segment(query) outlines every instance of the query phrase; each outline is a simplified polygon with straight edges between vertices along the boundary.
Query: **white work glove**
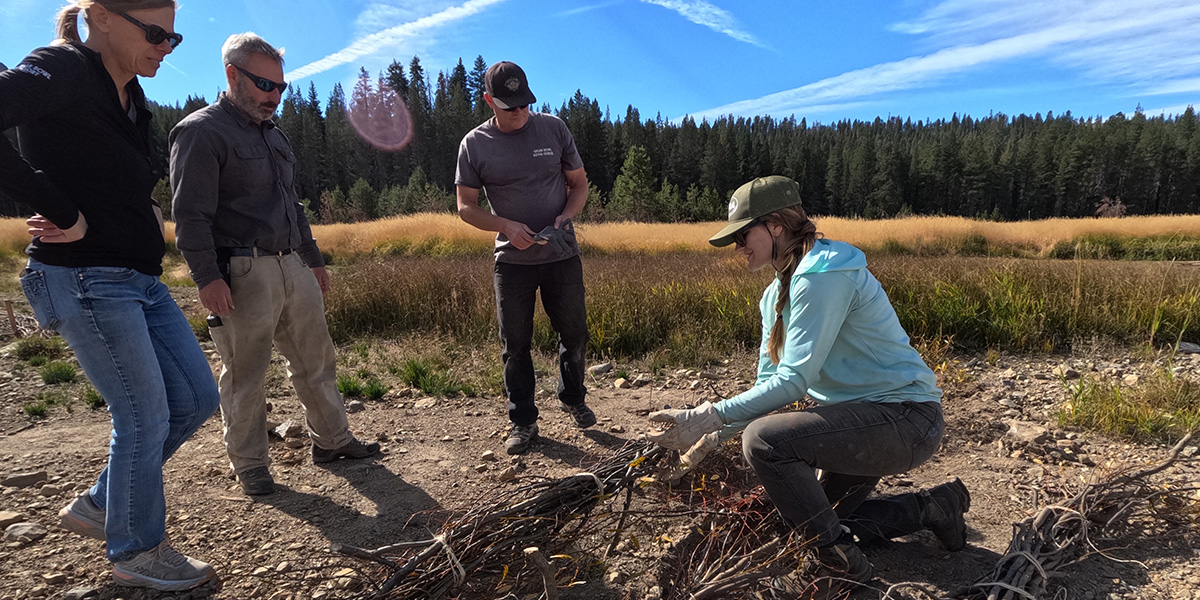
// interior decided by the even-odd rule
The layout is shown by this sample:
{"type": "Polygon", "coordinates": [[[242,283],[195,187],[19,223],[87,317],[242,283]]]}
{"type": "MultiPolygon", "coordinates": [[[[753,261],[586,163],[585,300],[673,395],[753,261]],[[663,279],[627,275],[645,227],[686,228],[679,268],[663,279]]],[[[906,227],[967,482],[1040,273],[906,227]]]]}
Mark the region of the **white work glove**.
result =
{"type": "Polygon", "coordinates": [[[660,446],[682,452],[689,449],[708,433],[719,431],[724,425],[713,404],[709,402],[705,402],[693,409],[670,409],[649,413],[649,419],[654,422],[671,423],[675,425],[663,431],[649,431],[646,438],[660,446]]]}
{"type": "Polygon", "coordinates": [[[719,432],[711,432],[706,434],[688,450],[680,455],[680,464],[667,471],[667,481],[676,481],[692,470],[711,453],[720,447],[719,432]]]}

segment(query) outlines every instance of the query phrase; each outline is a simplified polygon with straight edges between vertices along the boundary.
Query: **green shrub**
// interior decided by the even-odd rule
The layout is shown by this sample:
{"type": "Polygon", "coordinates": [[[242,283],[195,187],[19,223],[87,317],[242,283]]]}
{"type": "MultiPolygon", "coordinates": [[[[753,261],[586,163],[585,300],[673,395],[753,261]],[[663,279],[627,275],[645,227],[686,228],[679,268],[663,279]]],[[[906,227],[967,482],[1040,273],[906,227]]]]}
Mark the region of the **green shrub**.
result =
{"type": "Polygon", "coordinates": [[[68,405],[70,401],[70,397],[65,391],[58,389],[52,390],[43,390],[38,393],[35,398],[38,401],[44,403],[47,407],[60,406],[64,406],[68,405]]]}
{"type": "Polygon", "coordinates": [[[74,366],[68,363],[61,361],[53,361],[44,365],[41,369],[40,374],[44,383],[51,385],[62,383],[67,383],[75,381],[76,375],[76,370],[74,366]]]}
{"type": "Polygon", "coordinates": [[[36,367],[40,367],[46,364],[50,360],[45,356],[37,355],[29,358],[27,362],[31,366],[36,367]]]}
{"type": "Polygon", "coordinates": [[[370,378],[363,388],[363,394],[368,398],[372,400],[379,400],[386,394],[389,389],[387,385],[383,383],[377,378],[370,378]]]}
{"type": "Polygon", "coordinates": [[[81,395],[81,398],[88,407],[92,409],[98,409],[103,408],[107,405],[105,401],[95,388],[88,384],[81,395]]]}
{"type": "Polygon", "coordinates": [[[28,403],[24,404],[23,409],[28,416],[32,418],[42,418],[46,416],[48,411],[47,405],[43,402],[39,401],[40,402],[28,403]]]}
{"type": "Polygon", "coordinates": [[[192,315],[187,317],[188,322],[197,340],[202,342],[211,340],[211,335],[209,325],[207,321],[207,315],[197,314],[199,315],[192,315]]]}
{"type": "Polygon", "coordinates": [[[47,338],[36,335],[19,339],[14,346],[14,353],[17,358],[27,361],[35,357],[40,356],[48,358],[56,358],[62,354],[64,347],[62,340],[58,337],[47,338]]]}
{"type": "Polygon", "coordinates": [[[363,392],[363,388],[362,384],[358,379],[351,375],[345,374],[339,374],[337,378],[337,386],[340,393],[347,397],[360,397],[363,392]]]}

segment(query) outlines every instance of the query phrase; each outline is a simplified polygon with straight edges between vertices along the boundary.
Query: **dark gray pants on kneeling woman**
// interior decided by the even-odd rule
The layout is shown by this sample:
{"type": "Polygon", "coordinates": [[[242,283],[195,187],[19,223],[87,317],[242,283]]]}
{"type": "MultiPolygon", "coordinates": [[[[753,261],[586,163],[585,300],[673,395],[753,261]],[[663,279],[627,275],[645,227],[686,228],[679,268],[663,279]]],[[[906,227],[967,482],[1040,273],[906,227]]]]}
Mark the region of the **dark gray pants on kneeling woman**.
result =
{"type": "Polygon", "coordinates": [[[849,402],[758,418],[743,433],[743,453],[785,521],[819,546],[831,544],[841,535],[843,523],[862,541],[906,535],[923,529],[921,512],[924,502],[917,493],[866,500],[882,476],[905,472],[926,462],[938,448],[945,429],[940,402],[910,402],[892,403],[849,402]],[[824,471],[823,480],[816,479],[816,468],[824,471]]]}

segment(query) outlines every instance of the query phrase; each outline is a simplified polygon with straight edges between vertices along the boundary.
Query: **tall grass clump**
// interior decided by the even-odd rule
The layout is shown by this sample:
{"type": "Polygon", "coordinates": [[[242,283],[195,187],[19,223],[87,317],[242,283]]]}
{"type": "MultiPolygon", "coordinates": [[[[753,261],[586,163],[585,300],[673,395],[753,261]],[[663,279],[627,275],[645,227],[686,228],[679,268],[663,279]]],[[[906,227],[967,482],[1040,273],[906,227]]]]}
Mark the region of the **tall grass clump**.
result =
{"type": "Polygon", "coordinates": [[[1190,432],[1200,429],[1200,383],[1176,376],[1168,369],[1163,369],[1137,387],[1124,387],[1114,382],[1086,376],[1074,384],[1068,385],[1069,398],[1057,415],[1062,424],[1082,426],[1112,435],[1140,441],[1171,444],[1190,432]]]}
{"type": "Polygon", "coordinates": [[[1164,261],[1170,260],[1193,261],[1200,261],[1200,236],[1192,235],[1158,235],[1143,237],[1113,234],[1088,234],[1076,238],[1062,240],[1054,244],[1049,253],[1050,258],[1065,259],[1164,261]]]}
{"type": "Polygon", "coordinates": [[[440,361],[418,358],[413,358],[405,361],[399,368],[396,375],[405,383],[431,396],[446,396],[458,393],[463,388],[461,383],[440,361]]]}

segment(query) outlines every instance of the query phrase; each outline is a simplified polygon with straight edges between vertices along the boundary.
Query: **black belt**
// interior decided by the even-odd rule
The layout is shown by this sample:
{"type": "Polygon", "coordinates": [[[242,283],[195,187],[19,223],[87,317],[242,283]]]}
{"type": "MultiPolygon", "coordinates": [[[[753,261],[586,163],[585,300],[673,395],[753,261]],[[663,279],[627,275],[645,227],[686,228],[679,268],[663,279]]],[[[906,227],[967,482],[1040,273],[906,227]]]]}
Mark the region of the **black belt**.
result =
{"type": "Polygon", "coordinates": [[[256,247],[227,247],[218,249],[218,253],[233,257],[251,257],[274,256],[285,256],[293,253],[291,248],[278,251],[271,251],[256,247]]]}

